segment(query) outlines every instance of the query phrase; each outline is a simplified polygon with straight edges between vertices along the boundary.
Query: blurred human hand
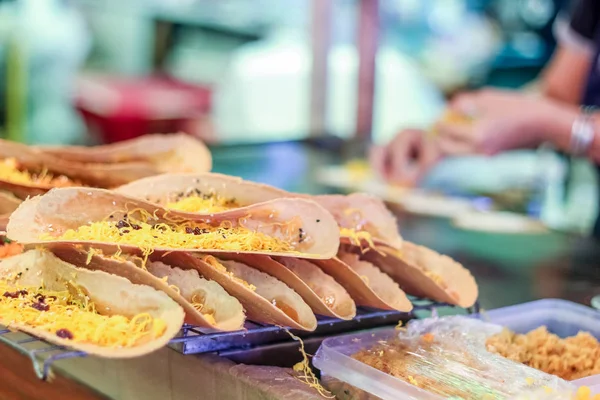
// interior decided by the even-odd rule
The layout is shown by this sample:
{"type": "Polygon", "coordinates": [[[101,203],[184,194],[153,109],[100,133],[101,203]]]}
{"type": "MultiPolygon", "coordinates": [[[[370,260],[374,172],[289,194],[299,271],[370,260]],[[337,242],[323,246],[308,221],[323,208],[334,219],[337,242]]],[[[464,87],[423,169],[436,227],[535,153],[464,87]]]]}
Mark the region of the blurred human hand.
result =
{"type": "Polygon", "coordinates": [[[545,124],[552,119],[554,104],[545,99],[532,97],[521,93],[489,89],[460,94],[449,104],[449,113],[470,117],[459,122],[454,118],[443,118],[435,125],[436,137],[436,143],[441,153],[447,155],[484,154],[492,155],[503,151],[520,148],[527,148],[538,145],[543,139],[545,124]]]}
{"type": "Polygon", "coordinates": [[[371,165],[384,179],[392,183],[407,186],[414,186],[422,179],[424,175],[439,158],[439,153],[431,138],[427,137],[427,132],[419,130],[410,129],[399,132],[392,141],[385,146],[377,146],[372,148],[370,154],[371,165]]]}
{"type": "Polygon", "coordinates": [[[386,180],[396,184],[415,185],[433,165],[443,156],[455,156],[471,154],[486,154],[491,155],[508,150],[536,146],[545,140],[552,140],[561,147],[565,147],[563,135],[559,137],[554,132],[557,126],[561,127],[560,131],[569,131],[573,118],[569,111],[548,99],[531,97],[522,93],[490,89],[482,90],[458,95],[450,104],[446,114],[435,124],[432,135],[420,130],[406,130],[401,132],[386,146],[373,148],[370,155],[372,165],[386,180]]]}

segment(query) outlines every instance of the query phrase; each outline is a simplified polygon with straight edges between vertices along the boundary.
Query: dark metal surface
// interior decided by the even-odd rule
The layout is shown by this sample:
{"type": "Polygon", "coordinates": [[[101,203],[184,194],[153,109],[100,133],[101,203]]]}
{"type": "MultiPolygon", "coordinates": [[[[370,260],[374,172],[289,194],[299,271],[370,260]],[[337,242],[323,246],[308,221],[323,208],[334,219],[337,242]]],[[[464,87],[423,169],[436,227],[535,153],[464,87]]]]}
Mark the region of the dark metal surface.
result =
{"type": "MultiPolygon", "coordinates": [[[[245,331],[223,332],[208,334],[203,334],[193,327],[185,325],[181,337],[171,341],[171,347],[185,354],[195,354],[209,352],[234,351],[238,352],[248,350],[256,347],[278,342],[293,342],[288,330],[277,326],[259,324],[247,321],[245,331]]],[[[303,338],[318,336],[322,337],[384,326],[395,325],[401,320],[407,321],[416,317],[422,316],[421,312],[431,312],[435,309],[444,308],[454,308],[454,306],[422,299],[411,299],[415,309],[410,313],[403,313],[395,311],[387,311],[364,308],[358,308],[356,317],[351,320],[343,320],[318,316],[318,324],[315,332],[309,332],[292,330],[293,335],[303,338]]]]}
{"type": "MultiPolygon", "coordinates": [[[[247,350],[253,347],[278,342],[293,341],[286,329],[276,326],[263,326],[252,322],[248,322],[244,331],[208,334],[202,334],[192,327],[184,328],[183,337],[170,346],[185,354],[192,354],[230,350],[247,350]]],[[[387,325],[395,324],[401,319],[409,319],[410,315],[397,312],[361,309],[353,320],[347,321],[330,318],[318,317],[318,326],[315,332],[291,331],[294,335],[301,337],[316,335],[333,335],[345,332],[387,325]]]]}
{"type": "MultiPolygon", "coordinates": [[[[258,364],[286,366],[281,364],[281,360],[298,360],[298,344],[292,337],[287,329],[281,327],[247,322],[243,331],[203,334],[195,326],[185,325],[180,336],[171,340],[169,347],[184,354],[195,354],[217,352],[232,359],[245,359],[247,363],[251,361],[258,364]],[[280,352],[291,352],[293,356],[281,359],[280,352]]],[[[412,298],[414,309],[409,313],[358,308],[356,318],[348,321],[325,317],[318,317],[318,326],[314,332],[290,331],[296,336],[303,338],[312,346],[317,345],[326,337],[355,331],[393,325],[418,317],[421,312],[435,313],[438,308],[456,308],[447,304],[434,302],[429,300],[412,298]]],[[[72,358],[87,357],[86,353],[51,344],[45,341],[20,332],[14,332],[8,329],[0,329],[0,342],[10,346],[30,358],[38,378],[45,380],[49,377],[50,367],[55,361],[72,358]]],[[[474,311],[478,312],[478,305],[474,311]]]]}

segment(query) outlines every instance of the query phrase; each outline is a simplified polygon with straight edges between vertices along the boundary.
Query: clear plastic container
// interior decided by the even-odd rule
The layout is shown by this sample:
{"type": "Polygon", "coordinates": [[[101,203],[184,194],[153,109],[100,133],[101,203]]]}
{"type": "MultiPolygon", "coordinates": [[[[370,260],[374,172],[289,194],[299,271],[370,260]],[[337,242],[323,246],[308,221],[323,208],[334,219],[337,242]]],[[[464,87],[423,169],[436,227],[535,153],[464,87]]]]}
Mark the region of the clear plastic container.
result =
{"type": "Polygon", "coordinates": [[[580,331],[587,331],[600,340],[600,312],[588,307],[568,301],[555,299],[545,299],[482,312],[481,318],[485,321],[504,326],[518,333],[526,333],[541,326],[545,325],[551,333],[564,337],[576,335],[580,331]]]}
{"type": "MultiPolygon", "coordinates": [[[[443,397],[426,391],[351,358],[359,350],[372,347],[381,341],[395,338],[398,334],[397,330],[387,328],[325,339],[313,361],[314,365],[320,369],[324,382],[337,383],[337,388],[342,388],[347,397],[342,396],[339,398],[353,398],[349,391],[356,389],[360,399],[402,399],[435,400],[443,397]]],[[[552,332],[561,337],[575,335],[581,330],[587,331],[600,339],[600,313],[590,308],[566,301],[549,299],[484,312],[480,317],[486,322],[503,326],[519,333],[525,333],[544,325],[552,332]]],[[[571,382],[577,386],[589,386],[593,393],[600,393],[600,374],[571,382]]]]}
{"type": "MultiPolygon", "coordinates": [[[[518,333],[525,333],[544,325],[548,328],[548,331],[562,337],[574,336],[580,331],[587,331],[595,337],[600,340],[600,312],[588,307],[568,301],[556,299],[545,299],[517,305],[501,308],[484,312],[481,317],[482,319],[508,328],[518,333]]],[[[571,382],[578,386],[589,386],[593,393],[600,393],[600,375],[596,375],[571,382]]]]}
{"type": "Polygon", "coordinates": [[[352,386],[345,388],[348,398],[358,397],[359,390],[361,398],[389,400],[393,399],[402,400],[407,399],[438,400],[443,398],[421,389],[351,358],[351,356],[362,349],[372,347],[380,341],[393,339],[398,333],[395,329],[387,329],[366,332],[359,334],[347,335],[329,338],[324,341],[313,359],[313,365],[321,371],[322,379],[329,380],[334,379],[352,386]]]}

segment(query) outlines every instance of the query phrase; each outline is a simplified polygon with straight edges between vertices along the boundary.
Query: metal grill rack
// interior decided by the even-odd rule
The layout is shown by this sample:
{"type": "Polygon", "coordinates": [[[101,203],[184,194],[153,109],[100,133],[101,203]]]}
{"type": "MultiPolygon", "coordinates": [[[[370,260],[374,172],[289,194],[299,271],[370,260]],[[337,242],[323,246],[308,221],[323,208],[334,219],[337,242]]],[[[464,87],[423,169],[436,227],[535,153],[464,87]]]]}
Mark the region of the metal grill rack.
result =
{"type": "MultiPolygon", "coordinates": [[[[181,335],[171,340],[169,346],[175,350],[184,354],[193,354],[213,352],[223,353],[240,351],[274,343],[292,341],[286,329],[277,326],[256,324],[252,322],[247,322],[243,331],[202,334],[195,326],[186,325],[182,328],[181,335]]],[[[422,312],[436,314],[437,309],[445,307],[457,307],[446,304],[420,299],[411,299],[414,305],[413,312],[406,313],[359,308],[354,319],[347,321],[332,318],[318,317],[318,328],[313,332],[291,331],[296,335],[303,338],[341,334],[359,330],[394,325],[401,320],[406,321],[420,317],[422,312]]],[[[31,359],[36,375],[44,381],[48,378],[52,364],[59,360],[87,356],[86,352],[76,351],[49,343],[45,341],[29,335],[7,329],[0,329],[0,342],[22,353],[31,359]]],[[[479,313],[479,307],[477,303],[468,313],[479,313]]]]}
{"type": "Polygon", "coordinates": [[[31,358],[34,370],[38,378],[45,380],[48,378],[51,365],[55,362],[62,359],[87,356],[87,353],[79,351],[74,351],[65,347],[52,344],[38,338],[20,332],[7,329],[0,329],[0,343],[8,346],[31,358]]]}

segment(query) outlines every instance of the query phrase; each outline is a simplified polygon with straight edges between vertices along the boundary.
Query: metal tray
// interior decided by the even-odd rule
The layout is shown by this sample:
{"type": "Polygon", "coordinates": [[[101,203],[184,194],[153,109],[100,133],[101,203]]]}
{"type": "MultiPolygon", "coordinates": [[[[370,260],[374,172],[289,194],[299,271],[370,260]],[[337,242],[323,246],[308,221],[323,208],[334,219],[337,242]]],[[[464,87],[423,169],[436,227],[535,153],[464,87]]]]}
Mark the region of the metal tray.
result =
{"type": "MultiPolygon", "coordinates": [[[[287,348],[297,351],[297,345],[285,328],[248,322],[242,331],[203,334],[194,326],[184,325],[180,335],[170,341],[169,347],[183,354],[216,353],[239,362],[258,364],[271,362],[270,354],[279,353],[287,348]]],[[[396,325],[400,320],[405,321],[418,317],[421,312],[436,313],[437,309],[447,307],[458,308],[447,304],[412,298],[414,309],[411,313],[406,313],[359,308],[356,317],[349,321],[322,317],[318,317],[318,327],[314,332],[290,331],[316,348],[324,338],[345,333],[385,326],[396,325]]],[[[55,345],[30,335],[0,327],[0,342],[12,347],[31,359],[37,376],[44,381],[48,378],[51,365],[58,360],[79,357],[86,357],[86,353],[55,345]]],[[[472,313],[480,312],[477,304],[467,312],[472,313]]]]}

